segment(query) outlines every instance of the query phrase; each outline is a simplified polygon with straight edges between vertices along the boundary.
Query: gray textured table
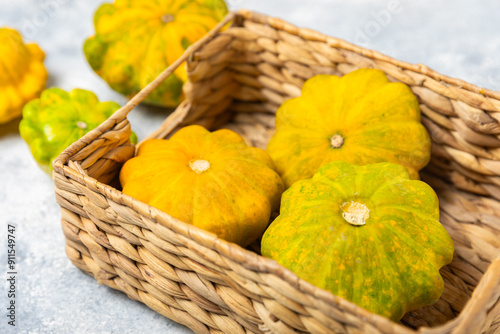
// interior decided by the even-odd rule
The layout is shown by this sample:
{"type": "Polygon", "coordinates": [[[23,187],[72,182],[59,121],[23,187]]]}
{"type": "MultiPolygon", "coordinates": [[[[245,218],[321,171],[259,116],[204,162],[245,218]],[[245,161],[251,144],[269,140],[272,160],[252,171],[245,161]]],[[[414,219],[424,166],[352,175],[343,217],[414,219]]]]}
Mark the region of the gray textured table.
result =
{"type": "MultiPolygon", "coordinates": [[[[6,310],[8,303],[6,278],[1,286],[0,297],[0,333],[192,333],[187,329],[161,316],[140,303],[130,300],[123,294],[104,286],[99,286],[96,281],[73,266],[65,256],[63,235],[60,226],[59,206],[55,203],[52,180],[38,168],[17,130],[19,120],[0,126],[0,233],[1,237],[0,260],[3,275],[7,277],[7,224],[15,224],[17,241],[16,328],[7,324],[6,310]]],[[[491,89],[500,90],[500,4],[497,0],[471,1],[426,1],[412,2],[408,0],[359,1],[313,0],[306,1],[290,0],[227,0],[231,9],[246,8],[278,17],[302,27],[307,27],[354,43],[411,63],[422,63],[439,72],[491,89]]],[[[50,74],[48,85],[70,90],[77,87],[92,90],[104,101],[111,100],[124,104],[126,100],[112,90],[89,69],[82,52],[82,42],[93,33],[92,14],[102,1],[36,0],[2,1],[0,12],[0,26],[10,26],[19,29],[28,41],[38,42],[47,55],[45,64],[50,74]]],[[[133,112],[130,117],[135,132],[142,138],[156,128],[165,117],[164,113],[141,106],[138,112],[133,112]]]]}

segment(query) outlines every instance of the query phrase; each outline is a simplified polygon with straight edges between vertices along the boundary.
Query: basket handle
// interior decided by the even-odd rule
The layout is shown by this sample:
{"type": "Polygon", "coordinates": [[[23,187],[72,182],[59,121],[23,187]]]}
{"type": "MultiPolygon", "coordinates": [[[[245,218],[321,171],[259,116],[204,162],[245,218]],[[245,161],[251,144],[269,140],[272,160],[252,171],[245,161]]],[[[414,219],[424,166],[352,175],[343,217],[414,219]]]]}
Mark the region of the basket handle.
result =
{"type": "MultiPolygon", "coordinates": [[[[188,47],[180,58],[179,58],[169,66],[159,75],[132,98],[122,107],[116,111],[106,120],[96,128],[90,131],[77,141],[73,143],[62,152],[52,163],[54,172],[64,174],[63,166],[75,152],[79,151],[94,139],[116,124],[121,122],[125,119],[129,112],[139,104],[186,60],[196,51],[216,35],[226,24],[235,19],[238,13],[234,12],[229,12],[221,22],[220,22],[202,38],[188,47]]],[[[190,110],[190,103],[185,100],[181,104],[160,126],[154,133],[169,133],[174,125],[180,123],[190,110]]]]}
{"type": "Polygon", "coordinates": [[[187,48],[181,57],[180,57],[168,67],[152,81],[147,85],[124,105],[124,106],[117,110],[108,120],[117,121],[121,121],[133,109],[141,102],[155,89],[169,76],[185,61],[196,51],[208,41],[214,37],[226,24],[233,20],[237,14],[236,12],[231,12],[226,15],[224,19],[217,24],[212,30],[208,32],[205,36],[194,43],[187,48]]]}

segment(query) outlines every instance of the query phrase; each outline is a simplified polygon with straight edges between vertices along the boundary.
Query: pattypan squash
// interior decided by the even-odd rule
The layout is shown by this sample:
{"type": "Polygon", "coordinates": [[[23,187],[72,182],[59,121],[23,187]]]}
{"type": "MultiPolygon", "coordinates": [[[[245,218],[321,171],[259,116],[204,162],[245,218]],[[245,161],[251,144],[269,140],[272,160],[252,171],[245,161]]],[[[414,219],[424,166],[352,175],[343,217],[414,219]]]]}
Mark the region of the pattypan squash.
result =
{"type": "Polygon", "coordinates": [[[0,28],[0,124],[8,122],[20,116],[24,105],[29,101],[38,97],[45,86],[48,75],[43,63],[45,57],[44,53],[37,44],[25,44],[19,32],[13,29],[7,28],[0,28]]]}
{"type": "MultiPolygon", "coordinates": [[[[42,169],[50,174],[52,170],[52,162],[64,149],[90,131],[98,126],[114,113],[121,106],[115,102],[100,102],[93,92],[81,89],[73,89],[70,93],[55,87],[44,90],[40,97],[26,104],[23,110],[23,117],[19,127],[21,136],[27,143],[34,158],[42,169]]],[[[136,136],[132,133],[131,140],[136,142],[136,136]]]]}
{"type": "Polygon", "coordinates": [[[312,177],[321,165],[336,160],[341,160],[360,165],[386,161],[401,164],[407,168],[412,178],[418,179],[418,172],[429,162],[431,143],[429,135],[420,121],[421,116],[418,100],[407,85],[395,82],[391,83],[382,71],[374,69],[359,69],[340,77],[332,75],[319,75],[307,80],[303,86],[301,96],[285,101],[278,109],[275,122],[276,132],[267,146],[267,150],[275,162],[279,173],[288,187],[296,181],[312,177]]]}
{"type": "MultiPolygon", "coordinates": [[[[227,14],[227,6],[223,0],[154,0],[133,1],[117,0],[112,3],[107,3],[100,6],[94,16],[95,35],[86,40],[84,47],[84,53],[92,69],[109,84],[111,88],[124,95],[130,97],[136,94],[183,54],[187,47],[202,37],[227,14]]],[[[145,102],[167,107],[176,107],[183,98],[182,85],[187,79],[186,68],[182,65],[146,98],[145,102]]]]}
{"type": "Polygon", "coordinates": [[[273,162],[264,150],[248,146],[240,135],[228,129],[223,129],[211,132],[198,125],[183,127],[169,139],[150,139],[140,145],[136,156],[125,162],[120,173],[120,180],[124,193],[165,212],[182,221],[213,233],[219,237],[245,247],[261,236],[269,223],[271,213],[278,209],[281,194],[284,187],[282,180],[275,171],[273,162]]]}
{"type": "Polygon", "coordinates": [[[279,215],[266,231],[262,239],[262,254],[276,261],[313,285],[325,289],[374,313],[399,321],[406,312],[435,303],[440,297],[445,287],[439,269],[452,261],[454,246],[451,238],[440,222],[438,199],[432,188],[422,181],[410,179],[408,170],[400,165],[387,162],[358,166],[340,160],[322,165],[312,179],[298,181],[283,193],[279,215]]]}

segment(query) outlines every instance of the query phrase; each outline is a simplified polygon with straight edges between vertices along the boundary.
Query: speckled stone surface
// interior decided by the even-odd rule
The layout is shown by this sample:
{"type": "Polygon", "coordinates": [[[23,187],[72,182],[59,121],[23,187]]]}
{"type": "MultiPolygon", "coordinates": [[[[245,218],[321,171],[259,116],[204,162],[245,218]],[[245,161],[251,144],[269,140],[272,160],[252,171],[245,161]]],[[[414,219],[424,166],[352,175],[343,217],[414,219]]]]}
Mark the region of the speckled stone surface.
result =
{"type": "MultiPolygon", "coordinates": [[[[17,130],[19,120],[0,126],[0,265],[3,277],[0,293],[0,333],[192,333],[188,329],[161,316],[140,303],[129,299],[123,294],[107,287],[98,285],[96,281],[73,266],[64,254],[64,240],[60,225],[59,206],[55,203],[52,180],[38,168],[17,130]],[[7,277],[7,224],[16,225],[16,327],[8,326],[7,309],[9,303],[7,277]]],[[[369,1],[307,0],[228,0],[231,9],[246,8],[278,17],[302,27],[307,27],[386,54],[395,58],[413,63],[422,63],[439,72],[494,90],[500,90],[500,2],[493,0],[475,2],[463,0],[421,1],[397,0],[369,1]]],[[[19,29],[27,41],[36,41],[47,54],[45,63],[50,75],[48,85],[69,90],[76,87],[93,90],[102,101],[113,100],[123,105],[126,100],[107,86],[88,66],[82,52],[82,44],[85,38],[93,33],[92,16],[101,1],[37,0],[2,1],[0,13],[0,26],[9,26],[19,29]]],[[[142,138],[156,128],[166,115],[164,111],[141,106],[129,116],[135,132],[142,138]]]]}

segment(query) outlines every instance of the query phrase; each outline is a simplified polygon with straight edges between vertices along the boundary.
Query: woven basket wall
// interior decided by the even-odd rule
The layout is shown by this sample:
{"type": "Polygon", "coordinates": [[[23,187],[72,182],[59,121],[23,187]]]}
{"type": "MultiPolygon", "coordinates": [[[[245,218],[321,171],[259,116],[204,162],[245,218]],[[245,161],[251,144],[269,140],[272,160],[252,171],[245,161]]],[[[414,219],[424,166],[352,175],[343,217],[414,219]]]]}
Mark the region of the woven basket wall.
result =
{"type": "Polygon", "coordinates": [[[197,333],[462,333],[500,333],[500,93],[482,89],[462,81],[443,76],[422,65],[412,65],[306,29],[300,29],[280,20],[246,11],[231,14],[207,36],[189,48],[182,57],[108,120],[64,151],[54,162],[53,176],[57,201],[61,205],[62,227],[67,242],[66,253],[74,265],[93,276],[100,283],[122,291],[165,316],[187,326],[197,333]],[[116,180],[121,164],[134,155],[135,148],[128,140],[131,129],[126,115],[185,60],[190,80],[185,86],[186,99],[149,138],[165,138],[184,125],[197,123],[212,129],[224,127],[237,131],[252,145],[264,148],[273,133],[274,115],[279,105],[288,98],[298,96],[305,80],[319,73],[342,75],[358,68],[367,67],[382,69],[392,80],[408,84],[420,100],[424,124],[433,138],[432,161],[422,174],[423,179],[434,187],[440,197],[441,221],[454,240],[456,250],[453,262],[441,270],[445,283],[445,291],[440,301],[434,305],[408,313],[400,323],[394,323],[298,279],[296,275],[253,251],[218,239],[213,235],[177,220],[122,193],[116,180]],[[220,29],[230,22],[230,28],[220,29]]]}

